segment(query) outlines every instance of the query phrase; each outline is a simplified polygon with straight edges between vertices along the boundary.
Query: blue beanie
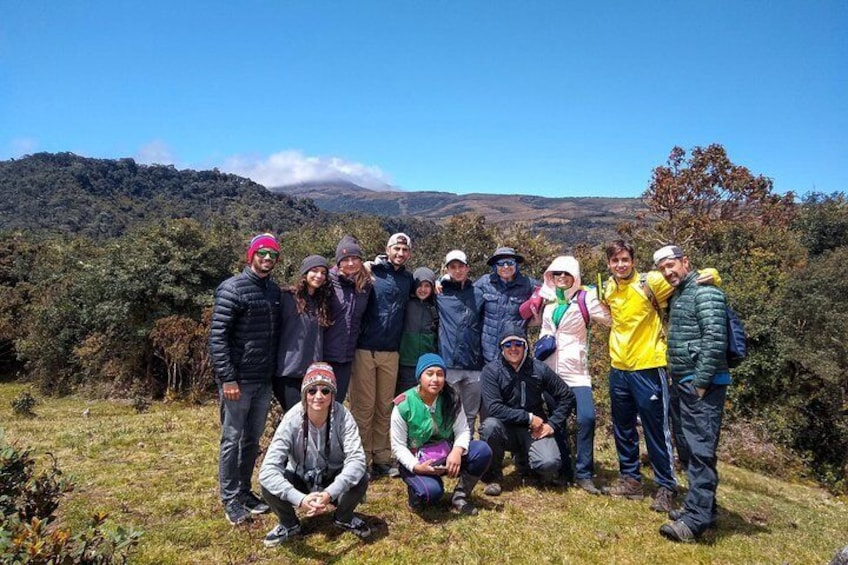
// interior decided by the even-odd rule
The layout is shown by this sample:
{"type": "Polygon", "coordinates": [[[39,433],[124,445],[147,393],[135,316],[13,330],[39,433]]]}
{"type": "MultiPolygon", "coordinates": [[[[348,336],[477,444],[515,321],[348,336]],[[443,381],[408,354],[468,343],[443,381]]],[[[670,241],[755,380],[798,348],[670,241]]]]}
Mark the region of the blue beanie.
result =
{"type": "Polygon", "coordinates": [[[446,366],[442,357],[434,353],[427,353],[420,356],[417,364],[415,373],[417,381],[420,381],[421,374],[427,369],[434,366],[440,367],[444,371],[446,372],[446,366]]]}

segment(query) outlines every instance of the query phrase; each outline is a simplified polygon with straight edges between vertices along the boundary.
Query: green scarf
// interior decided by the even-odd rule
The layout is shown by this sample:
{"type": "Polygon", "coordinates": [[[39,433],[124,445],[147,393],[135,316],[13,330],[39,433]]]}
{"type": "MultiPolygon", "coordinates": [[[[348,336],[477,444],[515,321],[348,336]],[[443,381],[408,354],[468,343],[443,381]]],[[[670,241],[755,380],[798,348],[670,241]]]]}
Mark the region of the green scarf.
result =
{"type": "Polygon", "coordinates": [[[557,305],[552,315],[552,321],[555,327],[557,327],[567,310],[570,302],[566,294],[566,290],[555,288],[556,296],[556,301],[557,305]]]}

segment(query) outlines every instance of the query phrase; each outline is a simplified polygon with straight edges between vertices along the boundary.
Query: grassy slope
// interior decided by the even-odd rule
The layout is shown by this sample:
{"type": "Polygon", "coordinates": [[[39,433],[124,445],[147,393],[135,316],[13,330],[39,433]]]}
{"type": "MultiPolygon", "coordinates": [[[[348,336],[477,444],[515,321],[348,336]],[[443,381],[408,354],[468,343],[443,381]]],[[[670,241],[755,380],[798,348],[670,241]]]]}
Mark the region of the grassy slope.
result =
{"type": "MultiPolygon", "coordinates": [[[[58,457],[60,466],[78,485],[59,508],[64,522],[79,525],[93,510],[104,510],[118,522],[145,530],[145,534],[131,561],[135,563],[263,563],[296,561],[304,563],[418,563],[424,561],[436,563],[779,563],[798,564],[827,563],[837,549],[848,542],[848,507],[820,489],[782,482],[726,465],[721,466],[719,529],[697,545],[675,545],[656,534],[665,517],[648,510],[649,499],[639,502],[593,497],[573,489],[565,492],[544,491],[507,480],[507,491],[496,500],[474,493],[482,511],[478,517],[460,517],[445,510],[432,510],[419,517],[405,507],[405,490],[400,480],[380,479],[369,488],[368,501],[359,510],[375,529],[374,539],[366,544],[334,530],[327,516],[303,522],[309,534],[290,545],[268,551],[261,544],[262,537],[274,524],[273,516],[263,516],[248,527],[235,530],[225,522],[216,494],[217,407],[155,404],[148,413],[138,414],[127,404],[71,398],[41,400],[33,420],[14,418],[9,402],[26,387],[18,384],[0,384],[0,421],[9,441],[34,448],[37,457],[49,451],[58,457]],[[87,418],[82,413],[87,406],[91,412],[87,418]]],[[[614,457],[608,438],[598,438],[602,482],[614,479],[614,457]]]]}

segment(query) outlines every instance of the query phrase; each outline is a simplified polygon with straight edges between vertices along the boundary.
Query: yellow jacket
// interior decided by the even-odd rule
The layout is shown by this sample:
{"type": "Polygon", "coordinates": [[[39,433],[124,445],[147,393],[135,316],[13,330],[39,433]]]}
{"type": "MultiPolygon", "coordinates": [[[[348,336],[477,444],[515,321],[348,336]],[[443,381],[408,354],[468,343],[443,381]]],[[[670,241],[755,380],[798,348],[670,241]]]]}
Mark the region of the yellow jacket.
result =
{"type": "MultiPolygon", "coordinates": [[[[641,287],[639,273],[634,269],[633,276],[626,280],[617,280],[611,276],[604,288],[604,301],[610,308],[612,322],[609,340],[609,348],[612,367],[619,370],[632,371],[662,367],[666,365],[666,345],[662,331],[662,321],[641,287]]],[[[665,307],[674,289],[658,271],[649,271],[645,278],[660,307],[665,307]]],[[[714,284],[719,285],[721,281],[716,269],[703,269],[701,274],[713,274],[714,284]]]]}

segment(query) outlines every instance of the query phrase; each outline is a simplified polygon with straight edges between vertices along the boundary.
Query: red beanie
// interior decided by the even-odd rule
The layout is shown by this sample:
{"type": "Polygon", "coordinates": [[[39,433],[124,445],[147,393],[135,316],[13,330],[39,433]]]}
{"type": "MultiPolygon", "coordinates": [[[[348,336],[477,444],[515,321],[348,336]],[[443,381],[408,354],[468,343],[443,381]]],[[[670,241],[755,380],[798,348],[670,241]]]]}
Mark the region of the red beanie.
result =
{"type": "Polygon", "coordinates": [[[280,253],[280,247],[274,235],[269,233],[264,233],[255,236],[251,241],[246,256],[248,264],[252,263],[254,255],[259,249],[270,249],[280,253]]]}

